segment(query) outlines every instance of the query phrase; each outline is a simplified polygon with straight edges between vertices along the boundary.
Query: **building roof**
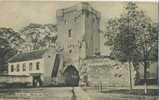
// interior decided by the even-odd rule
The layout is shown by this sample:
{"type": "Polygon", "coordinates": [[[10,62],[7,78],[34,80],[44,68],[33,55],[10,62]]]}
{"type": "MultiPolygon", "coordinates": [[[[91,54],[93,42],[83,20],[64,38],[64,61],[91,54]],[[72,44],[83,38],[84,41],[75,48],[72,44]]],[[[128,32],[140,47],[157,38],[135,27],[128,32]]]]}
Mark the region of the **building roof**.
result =
{"type": "Polygon", "coordinates": [[[20,53],[14,56],[10,59],[8,61],[9,63],[14,62],[26,61],[31,60],[42,58],[42,57],[47,50],[47,49],[43,50],[39,50],[26,53],[20,53]]]}

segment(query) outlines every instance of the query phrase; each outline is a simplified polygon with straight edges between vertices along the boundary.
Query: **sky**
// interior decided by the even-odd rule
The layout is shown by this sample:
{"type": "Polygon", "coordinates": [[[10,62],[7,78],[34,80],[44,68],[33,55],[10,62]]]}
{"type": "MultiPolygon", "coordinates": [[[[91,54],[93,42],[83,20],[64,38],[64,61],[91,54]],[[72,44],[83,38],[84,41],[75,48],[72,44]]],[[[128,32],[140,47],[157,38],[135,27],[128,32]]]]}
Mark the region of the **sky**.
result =
{"type": "MultiPolygon", "coordinates": [[[[59,2],[51,1],[28,1],[0,1],[0,27],[8,27],[12,28],[17,31],[19,30],[30,23],[47,24],[56,24],[56,10],[72,6],[79,3],[80,2],[71,2],[57,1],[59,2]]],[[[104,24],[109,18],[113,17],[118,16],[123,12],[123,7],[125,6],[125,2],[89,2],[93,8],[94,8],[98,11],[101,12],[101,27],[102,29],[104,24]]],[[[157,4],[154,2],[139,2],[137,3],[139,8],[140,9],[144,10],[147,15],[152,18],[152,20],[157,22],[157,4]]]]}

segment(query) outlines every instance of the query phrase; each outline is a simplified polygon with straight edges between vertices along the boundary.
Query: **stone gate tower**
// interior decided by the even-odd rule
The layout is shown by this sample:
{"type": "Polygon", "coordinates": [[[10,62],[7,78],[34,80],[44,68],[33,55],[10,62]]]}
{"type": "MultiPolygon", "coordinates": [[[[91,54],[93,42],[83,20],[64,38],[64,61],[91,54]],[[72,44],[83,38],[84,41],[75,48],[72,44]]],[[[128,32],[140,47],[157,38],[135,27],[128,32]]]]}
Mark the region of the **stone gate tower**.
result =
{"type": "Polygon", "coordinates": [[[100,54],[100,37],[99,33],[100,21],[100,13],[93,9],[88,3],[84,2],[68,8],[57,10],[57,22],[58,34],[58,38],[57,42],[60,47],[63,48],[64,52],[64,62],[68,63],[72,64],[70,63],[78,62],[80,58],[83,58],[98,55],[100,54]]]}
{"type": "Polygon", "coordinates": [[[68,8],[57,10],[57,22],[58,34],[58,38],[57,43],[60,48],[62,48],[64,57],[64,64],[63,68],[61,72],[63,73],[63,78],[66,84],[67,82],[68,84],[69,85],[78,85],[79,83],[79,81],[82,77],[80,73],[81,73],[82,63],[81,64],[83,58],[99,55],[100,53],[100,36],[99,32],[100,22],[100,13],[95,10],[87,3],[81,3],[79,4],[68,8]]]}

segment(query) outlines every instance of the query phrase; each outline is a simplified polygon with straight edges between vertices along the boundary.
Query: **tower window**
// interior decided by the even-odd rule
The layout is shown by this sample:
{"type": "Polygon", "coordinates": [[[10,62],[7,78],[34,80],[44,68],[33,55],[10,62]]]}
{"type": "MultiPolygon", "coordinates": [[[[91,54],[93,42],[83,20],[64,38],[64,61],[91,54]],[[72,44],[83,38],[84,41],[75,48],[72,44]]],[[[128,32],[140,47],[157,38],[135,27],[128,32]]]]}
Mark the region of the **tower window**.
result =
{"type": "Polygon", "coordinates": [[[92,20],[94,24],[95,20],[95,19],[93,18],[92,20]]]}
{"type": "Polygon", "coordinates": [[[72,52],[71,48],[69,51],[70,55],[72,52]]]}
{"type": "Polygon", "coordinates": [[[64,23],[67,24],[67,22],[68,21],[64,20],[64,23]]]}
{"type": "Polygon", "coordinates": [[[72,33],[72,30],[70,28],[68,31],[68,37],[71,37],[72,33]]]}
{"type": "Polygon", "coordinates": [[[77,17],[75,17],[74,20],[75,23],[77,21],[77,17]]]}
{"type": "Polygon", "coordinates": [[[90,16],[89,15],[89,11],[86,10],[85,13],[86,11],[86,17],[90,16]]]}

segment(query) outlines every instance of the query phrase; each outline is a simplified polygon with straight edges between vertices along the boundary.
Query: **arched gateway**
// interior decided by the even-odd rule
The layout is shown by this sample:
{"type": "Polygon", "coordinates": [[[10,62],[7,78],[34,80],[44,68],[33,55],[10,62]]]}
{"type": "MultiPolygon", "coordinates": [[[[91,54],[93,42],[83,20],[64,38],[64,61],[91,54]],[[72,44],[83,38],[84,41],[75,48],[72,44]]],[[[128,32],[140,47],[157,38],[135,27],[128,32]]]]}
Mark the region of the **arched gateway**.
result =
{"type": "Polygon", "coordinates": [[[68,86],[78,86],[79,84],[79,80],[80,76],[79,78],[79,73],[76,68],[72,65],[70,65],[65,69],[64,73],[64,77],[65,85],[68,86]]]}

